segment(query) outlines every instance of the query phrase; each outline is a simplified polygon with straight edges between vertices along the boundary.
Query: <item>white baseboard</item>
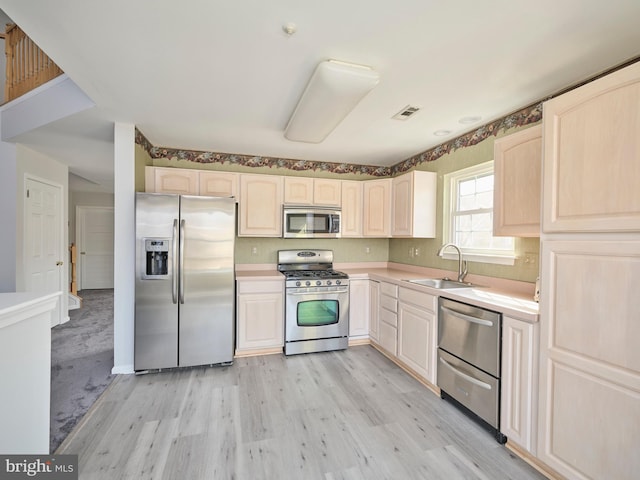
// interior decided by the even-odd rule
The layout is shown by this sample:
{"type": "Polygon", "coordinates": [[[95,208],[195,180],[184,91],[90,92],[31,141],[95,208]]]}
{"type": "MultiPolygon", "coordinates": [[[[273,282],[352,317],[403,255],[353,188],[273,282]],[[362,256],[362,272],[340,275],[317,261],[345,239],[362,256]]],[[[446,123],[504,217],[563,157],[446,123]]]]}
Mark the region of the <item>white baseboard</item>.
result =
{"type": "Polygon", "coordinates": [[[114,366],[111,371],[112,374],[134,374],[134,367],[131,363],[131,365],[122,365],[114,366]]]}

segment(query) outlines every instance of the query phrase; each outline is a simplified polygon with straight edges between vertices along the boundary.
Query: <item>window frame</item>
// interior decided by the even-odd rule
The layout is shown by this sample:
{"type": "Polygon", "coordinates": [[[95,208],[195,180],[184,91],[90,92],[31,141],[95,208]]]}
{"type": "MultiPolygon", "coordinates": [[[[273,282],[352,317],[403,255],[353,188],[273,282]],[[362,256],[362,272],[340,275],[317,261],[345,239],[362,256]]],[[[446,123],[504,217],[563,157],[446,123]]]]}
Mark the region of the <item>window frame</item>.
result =
{"type": "MultiPolygon", "coordinates": [[[[489,173],[493,174],[495,180],[494,161],[492,160],[448,173],[443,176],[443,185],[444,189],[443,200],[443,244],[450,243],[455,243],[454,239],[455,235],[453,231],[455,213],[452,207],[457,204],[458,197],[457,186],[460,182],[471,177],[480,176],[489,173]]],[[[516,249],[515,240],[512,236],[512,250],[485,249],[472,249],[460,247],[465,260],[473,262],[486,263],[505,265],[514,265],[516,257],[516,249]]],[[[447,249],[443,254],[443,258],[448,259],[457,260],[457,254],[453,252],[453,249],[447,249]]],[[[491,209],[482,209],[482,211],[494,213],[493,204],[491,209]]]]}

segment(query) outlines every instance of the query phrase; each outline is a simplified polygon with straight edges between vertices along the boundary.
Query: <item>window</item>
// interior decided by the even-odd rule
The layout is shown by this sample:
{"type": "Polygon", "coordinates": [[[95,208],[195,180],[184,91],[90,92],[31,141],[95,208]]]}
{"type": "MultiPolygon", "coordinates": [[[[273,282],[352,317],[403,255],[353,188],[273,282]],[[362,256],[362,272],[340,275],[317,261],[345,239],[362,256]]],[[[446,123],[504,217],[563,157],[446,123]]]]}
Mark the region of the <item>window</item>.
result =
{"type": "MultiPolygon", "coordinates": [[[[466,259],[472,261],[513,265],[515,256],[514,247],[514,239],[510,237],[493,237],[493,186],[494,180],[493,161],[450,173],[444,176],[444,204],[443,239],[444,243],[452,242],[460,247],[466,259]]],[[[448,249],[445,253],[445,258],[456,258],[448,249]]]]}

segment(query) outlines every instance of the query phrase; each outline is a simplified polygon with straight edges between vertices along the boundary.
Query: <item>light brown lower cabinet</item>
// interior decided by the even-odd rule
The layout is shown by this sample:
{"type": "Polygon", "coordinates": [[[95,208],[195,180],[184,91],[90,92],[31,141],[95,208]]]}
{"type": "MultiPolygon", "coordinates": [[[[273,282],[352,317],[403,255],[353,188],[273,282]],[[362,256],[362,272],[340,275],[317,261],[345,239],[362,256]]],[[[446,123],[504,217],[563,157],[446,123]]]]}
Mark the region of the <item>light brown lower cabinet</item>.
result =
{"type": "Polygon", "coordinates": [[[349,285],[349,338],[363,338],[369,336],[370,302],[370,289],[369,285],[370,281],[367,279],[351,279],[349,285]]]}
{"type": "Polygon", "coordinates": [[[399,288],[398,317],[398,358],[418,374],[431,383],[435,385],[436,381],[437,329],[436,311],[437,297],[426,293],[404,288],[399,288]]]}
{"type": "Polygon", "coordinates": [[[261,353],[266,351],[284,347],[284,285],[282,280],[246,281],[237,280],[237,316],[236,329],[237,345],[236,354],[261,353]]]}
{"type": "Polygon", "coordinates": [[[536,451],[537,431],[538,362],[539,338],[539,323],[530,323],[518,320],[507,316],[503,316],[502,325],[502,363],[501,386],[501,405],[500,424],[502,433],[506,435],[510,443],[514,443],[534,455],[536,451]]]}
{"type": "Polygon", "coordinates": [[[379,341],[379,313],[380,305],[379,301],[380,295],[380,282],[373,280],[369,280],[369,310],[370,314],[369,325],[369,335],[371,340],[376,343],[379,341]]]}
{"type": "Polygon", "coordinates": [[[394,356],[397,356],[397,306],[398,302],[397,298],[398,286],[387,282],[380,282],[379,310],[378,335],[378,344],[386,351],[394,356]]]}

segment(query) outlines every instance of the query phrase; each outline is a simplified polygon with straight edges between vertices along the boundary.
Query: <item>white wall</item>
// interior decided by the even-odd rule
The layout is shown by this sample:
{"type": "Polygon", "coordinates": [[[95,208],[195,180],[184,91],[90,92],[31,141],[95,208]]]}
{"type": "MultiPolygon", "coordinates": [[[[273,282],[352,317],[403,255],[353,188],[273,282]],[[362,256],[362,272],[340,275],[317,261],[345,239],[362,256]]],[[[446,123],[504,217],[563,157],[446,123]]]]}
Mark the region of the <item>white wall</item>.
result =
{"type": "Polygon", "coordinates": [[[69,243],[76,243],[76,206],[83,206],[114,207],[114,194],[110,193],[94,192],[69,191],[69,208],[68,212],[69,220],[69,243]]]}
{"type": "Polygon", "coordinates": [[[114,215],[114,366],[112,372],[117,374],[128,373],[133,373],[134,363],[134,325],[135,303],[135,126],[131,124],[116,123],[114,127],[114,215]]]}
{"type": "MultiPolygon", "coordinates": [[[[16,205],[16,228],[15,232],[16,244],[16,291],[23,291],[25,287],[24,262],[24,219],[26,190],[25,189],[25,180],[28,175],[34,178],[43,180],[62,187],[62,196],[63,202],[62,215],[63,248],[65,267],[69,259],[68,250],[68,229],[63,227],[68,225],[68,167],[52,158],[31,149],[19,143],[16,147],[17,160],[16,167],[16,182],[17,186],[16,205]]],[[[65,294],[68,290],[69,280],[68,269],[62,267],[62,290],[65,294]]],[[[68,295],[61,295],[61,307],[63,316],[67,317],[68,307],[68,295]]]]}
{"type": "Polygon", "coordinates": [[[16,213],[17,191],[17,162],[15,145],[0,141],[0,226],[0,271],[0,292],[16,292],[16,213]]]}

